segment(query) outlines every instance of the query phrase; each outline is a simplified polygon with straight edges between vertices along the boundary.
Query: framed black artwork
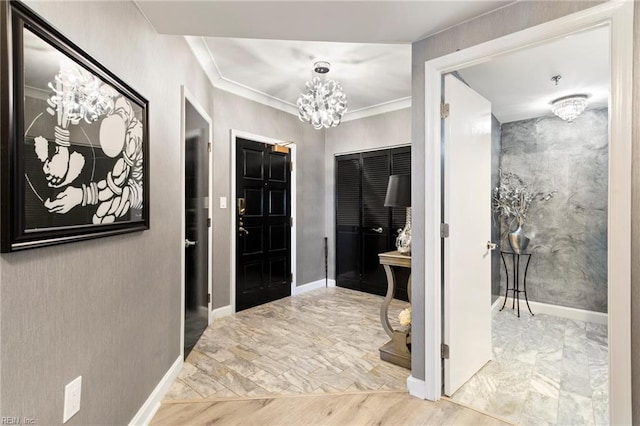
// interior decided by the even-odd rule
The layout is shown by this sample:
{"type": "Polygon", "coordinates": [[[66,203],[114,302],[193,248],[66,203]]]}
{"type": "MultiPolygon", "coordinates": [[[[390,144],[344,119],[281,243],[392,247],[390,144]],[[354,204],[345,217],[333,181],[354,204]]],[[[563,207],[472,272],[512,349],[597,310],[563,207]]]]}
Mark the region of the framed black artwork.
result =
{"type": "Polygon", "coordinates": [[[148,101],[22,3],[2,1],[0,60],[2,78],[0,112],[0,196],[2,200],[0,246],[2,253],[149,229],[149,172],[148,101]]]}

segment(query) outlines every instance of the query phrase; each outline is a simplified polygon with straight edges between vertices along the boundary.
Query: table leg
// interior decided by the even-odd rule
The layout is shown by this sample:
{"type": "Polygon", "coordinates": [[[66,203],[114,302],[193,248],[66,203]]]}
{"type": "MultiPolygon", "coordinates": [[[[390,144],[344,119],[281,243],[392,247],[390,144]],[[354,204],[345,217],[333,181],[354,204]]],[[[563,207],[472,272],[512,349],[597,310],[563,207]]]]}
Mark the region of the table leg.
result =
{"type": "Polygon", "coordinates": [[[520,260],[520,256],[521,255],[517,254],[513,256],[516,258],[516,263],[517,267],[518,268],[514,269],[515,273],[514,287],[514,299],[515,301],[517,297],[517,315],[520,319],[519,298],[520,291],[519,288],[520,279],[519,276],[520,260]]]}
{"type": "Polygon", "coordinates": [[[383,265],[386,274],[387,280],[387,292],[380,311],[380,318],[382,326],[385,331],[389,337],[393,337],[393,328],[392,328],[388,318],[388,309],[394,294],[395,284],[395,275],[390,265],[383,265]]]}
{"type": "Polygon", "coordinates": [[[529,265],[531,259],[531,255],[529,255],[525,269],[524,276],[523,285],[525,298],[527,305],[528,308],[532,316],[534,315],[532,312],[530,307],[529,304],[526,289],[526,285],[527,273],[529,265]]]}
{"type": "Polygon", "coordinates": [[[505,291],[505,295],[503,303],[503,305],[500,310],[501,311],[503,310],[506,304],[507,299],[508,295],[509,278],[508,277],[508,270],[504,256],[505,255],[501,252],[500,254],[502,259],[505,270],[506,282],[505,291]]]}

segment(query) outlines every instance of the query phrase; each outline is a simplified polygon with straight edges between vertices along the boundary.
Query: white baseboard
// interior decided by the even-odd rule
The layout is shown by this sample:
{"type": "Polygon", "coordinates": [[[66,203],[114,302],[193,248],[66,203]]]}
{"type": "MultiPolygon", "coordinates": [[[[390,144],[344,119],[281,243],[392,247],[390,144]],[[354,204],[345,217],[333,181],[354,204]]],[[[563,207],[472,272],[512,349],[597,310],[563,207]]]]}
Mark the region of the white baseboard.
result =
{"type": "Polygon", "coordinates": [[[502,305],[504,298],[499,296],[496,301],[494,301],[491,307],[492,315],[495,315],[499,310],[502,305]]]}
{"type": "Polygon", "coordinates": [[[160,406],[162,400],[172,384],[178,376],[183,366],[183,360],[181,356],[179,356],[163,377],[142,406],[133,418],[129,424],[131,426],[144,426],[148,425],[160,406]]]}
{"type": "Polygon", "coordinates": [[[330,287],[336,287],[335,280],[331,279],[328,280],[322,279],[316,281],[305,284],[295,287],[294,295],[300,294],[321,288],[325,288],[325,286],[330,287]]]}
{"type": "Polygon", "coordinates": [[[436,399],[433,397],[431,397],[426,381],[414,377],[410,375],[407,379],[407,386],[410,395],[422,399],[435,401],[436,399]]]}
{"type": "Polygon", "coordinates": [[[212,312],[211,319],[212,317],[212,322],[220,318],[231,315],[233,314],[233,310],[230,304],[225,306],[213,309],[212,312]]]}
{"type": "MultiPolygon", "coordinates": [[[[589,322],[606,325],[608,322],[608,315],[604,313],[568,307],[543,303],[539,302],[530,301],[529,304],[534,315],[539,313],[575,320],[589,322]]],[[[520,310],[521,314],[529,314],[525,300],[520,300],[520,310]]],[[[502,306],[504,300],[504,296],[501,296],[491,308],[499,310],[502,306]]],[[[512,298],[508,296],[505,308],[511,309],[512,303],[512,298]]]]}

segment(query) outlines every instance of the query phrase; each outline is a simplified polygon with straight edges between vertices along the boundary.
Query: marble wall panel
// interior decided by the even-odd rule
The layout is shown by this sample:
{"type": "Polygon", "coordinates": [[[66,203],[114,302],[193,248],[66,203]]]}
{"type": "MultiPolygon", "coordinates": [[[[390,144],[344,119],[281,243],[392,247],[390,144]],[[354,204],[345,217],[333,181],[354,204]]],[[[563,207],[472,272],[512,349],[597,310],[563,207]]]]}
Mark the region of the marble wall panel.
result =
{"type": "MultiPolygon", "coordinates": [[[[524,228],[531,241],[528,249],[533,255],[528,273],[527,286],[529,300],[600,312],[607,312],[607,256],[608,170],[608,109],[587,110],[572,123],[567,123],[556,117],[544,117],[502,124],[501,168],[505,171],[514,172],[535,188],[542,191],[557,191],[549,202],[533,202],[524,228]]],[[[502,248],[510,248],[506,238],[506,224],[502,223],[502,248]]],[[[504,295],[504,273],[500,289],[504,295]]]]}

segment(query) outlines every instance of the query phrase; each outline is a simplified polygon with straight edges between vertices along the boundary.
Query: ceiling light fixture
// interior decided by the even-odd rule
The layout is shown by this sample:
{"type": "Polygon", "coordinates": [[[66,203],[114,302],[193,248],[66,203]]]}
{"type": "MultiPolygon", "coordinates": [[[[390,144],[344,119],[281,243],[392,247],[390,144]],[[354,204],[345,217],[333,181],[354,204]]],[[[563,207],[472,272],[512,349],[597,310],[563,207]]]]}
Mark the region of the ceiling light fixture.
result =
{"type": "Polygon", "coordinates": [[[578,95],[573,95],[562,97],[552,101],[551,109],[554,114],[569,123],[570,123],[584,111],[588,104],[587,100],[588,96],[583,94],[576,94],[578,95]]]}
{"type": "MultiPolygon", "coordinates": [[[[297,100],[298,114],[301,121],[310,122],[315,129],[335,127],[339,125],[343,114],[347,111],[347,98],[340,83],[334,80],[322,78],[314,76],[312,80],[306,83],[306,92],[302,94],[297,100]]],[[[330,69],[330,63],[323,61],[319,61],[314,64],[314,72],[321,75],[328,73],[330,69]]]]}

